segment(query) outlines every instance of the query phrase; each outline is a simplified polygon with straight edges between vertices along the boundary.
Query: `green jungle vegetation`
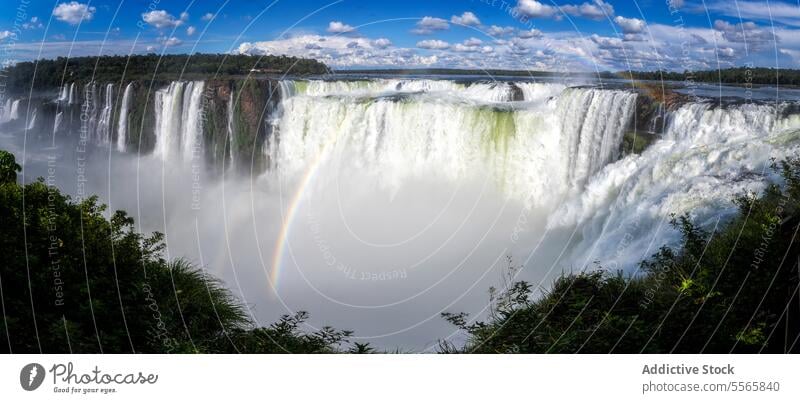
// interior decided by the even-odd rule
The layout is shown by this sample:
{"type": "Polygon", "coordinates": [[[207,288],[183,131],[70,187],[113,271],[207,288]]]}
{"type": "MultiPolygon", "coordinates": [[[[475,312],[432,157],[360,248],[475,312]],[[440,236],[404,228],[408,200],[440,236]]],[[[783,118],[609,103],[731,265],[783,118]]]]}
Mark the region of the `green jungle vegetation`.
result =
{"type": "Polygon", "coordinates": [[[34,90],[47,90],[61,87],[64,83],[97,81],[102,82],[111,82],[155,79],[159,81],[171,80],[180,78],[185,79],[240,76],[246,76],[253,70],[253,74],[268,74],[298,76],[326,74],[329,70],[326,65],[315,60],[283,56],[260,56],[213,54],[171,55],[146,54],[146,55],[85,57],[68,58],[60,57],[56,59],[21,62],[3,69],[0,75],[5,77],[7,89],[12,92],[21,92],[31,90],[31,84],[34,90]]]}

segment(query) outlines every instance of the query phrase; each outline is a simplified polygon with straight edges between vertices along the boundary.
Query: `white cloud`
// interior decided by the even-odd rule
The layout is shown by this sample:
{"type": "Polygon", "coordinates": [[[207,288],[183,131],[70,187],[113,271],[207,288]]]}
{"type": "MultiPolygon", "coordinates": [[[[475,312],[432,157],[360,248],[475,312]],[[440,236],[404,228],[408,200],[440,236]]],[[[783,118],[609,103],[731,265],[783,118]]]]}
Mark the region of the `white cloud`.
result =
{"type": "Polygon", "coordinates": [[[191,36],[195,34],[196,30],[197,29],[193,26],[189,26],[186,31],[186,34],[189,36],[191,36]]]}
{"type": "Polygon", "coordinates": [[[477,38],[471,37],[469,38],[463,42],[464,45],[469,46],[478,46],[483,44],[483,41],[477,38]]]}
{"type": "Polygon", "coordinates": [[[22,28],[25,29],[36,29],[44,27],[38,17],[34,16],[27,22],[22,24],[22,28]]]}
{"type": "Polygon", "coordinates": [[[591,19],[600,20],[606,18],[607,14],[610,17],[614,15],[614,10],[613,6],[601,0],[596,0],[592,3],[588,3],[586,2],[580,5],[567,5],[561,6],[562,11],[570,15],[580,17],[591,19]]]}
{"type": "Polygon", "coordinates": [[[456,44],[451,49],[456,52],[468,53],[484,51],[486,47],[481,46],[484,42],[477,38],[472,37],[463,41],[462,43],[456,44]]]}
{"type": "Polygon", "coordinates": [[[53,15],[57,20],[65,22],[72,25],[76,25],[84,20],[89,21],[93,19],[96,8],[87,4],[82,4],[75,1],[67,3],[61,3],[56,6],[53,11],[53,15]]]}
{"type": "Polygon", "coordinates": [[[152,26],[159,29],[182,26],[188,19],[188,14],[184,12],[181,14],[181,18],[177,19],[173,16],[164,10],[154,10],[143,14],[142,16],[143,21],[152,26]]]}
{"type": "Polygon", "coordinates": [[[215,17],[215,15],[211,13],[205,13],[201,18],[202,21],[210,21],[214,19],[215,17]]]}
{"type": "Polygon", "coordinates": [[[182,44],[183,42],[179,39],[175,37],[171,37],[167,38],[168,37],[163,37],[159,39],[163,45],[167,47],[177,46],[182,44]]]}
{"type": "Polygon", "coordinates": [[[499,37],[509,35],[515,33],[516,29],[512,27],[502,27],[495,25],[491,25],[487,31],[487,33],[491,36],[499,37]]]}
{"type": "Polygon", "coordinates": [[[13,32],[6,30],[2,31],[0,31],[0,41],[10,38],[14,39],[15,35],[13,32]]]}
{"type": "Polygon", "coordinates": [[[380,49],[385,49],[391,46],[392,46],[392,42],[389,39],[385,38],[379,38],[373,41],[372,40],[372,45],[377,48],[380,49]]]}
{"type": "Polygon", "coordinates": [[[559,7],[548,5],[536,0],[518,0],[515,10],[522,15],[533,18],[548,18],[561,19],[561,12],[572,16],[598,20],[614,16],[615,11],[612,5],[602,0],[595,0],[591,2],[585,2],[581,4],[570,4],[560,5],[559,7]]]}
{"type": "Polygon", "coordinates": [[[727,41],[735,43],[743,43],[757,49],[762,47],[762,45],[780,41],[779,37],[773,34],[771,30],[759,28],[754,22],[745,22],[737,24],[731,24],[722,20],[716,20],[714,23],[714,29],[722,34],[722,37],[727,41]]]}
{"type": "Polygon", "coordinates": [[[451,46],[447,42],[440,40],[425,40],[419,41],[416,45],[420,48],[425,49],[440,50],[447,49],[451,46]]]}
{"type": "Polygon", "coordinates": [[[599,48],[604,49],[615,49],[623,47],[623,42],[618,38],[605,37],[597,35],[598,34],[594,34],[590,36],[591,41],[598,45],[599,48]]]}
{"type": "Polygon", "coordinates": [[[646,23],[642,20],[634,18],[626,18],[621,16],[617,16],[614,20],[620,27],[623,33],[628,34],[637,34],[643,32],[646,23]]]}
{"type": "Polygon", "coordinates": [[[516,11],[526,16],[534,18],[549,18],[557,15],[558,11],[555,7],[543,4],[535,0],[519,0],[516,7],[516,11]]]}
{"type": "Polygon", "coordinates": [[[480,19],[473,13],[468,11],[459,16],[452,16],[450,21],[454,24],[472,26],[477,26],[481,24],[480,19]]]}
{"type": "Polygon", "coordinates": [[[718,55],[722,58],[733,58],[735,55],[735,51],[733,48],[727,47],[725,48],[719,48],[718,51],[718,55]]]}
{"type": "Polygon", "coordinates": [[[525,39],[534,38],[539,38],[543,36],[543,32],[537,29],[530,29],[532,30],[528,30],[520,31],[518,34],[519,38],[525,39]]]}
{"type": "Polygon", "coordinates": [[[350,33],[355,31],[355,28],[349,25],[343,23],[339,21],[331,21],[328,26],[327,32],[337,34],[350,33]]]}
{"type": "Polygon", "coordinates": [[[412,30],[412,33],[423,35],[429,34],[435,31],[440,31],[449,29],[449,25],[447,21],[443,19],[434,17],[426,16],[416,23],[416,28],[412,30]]]}

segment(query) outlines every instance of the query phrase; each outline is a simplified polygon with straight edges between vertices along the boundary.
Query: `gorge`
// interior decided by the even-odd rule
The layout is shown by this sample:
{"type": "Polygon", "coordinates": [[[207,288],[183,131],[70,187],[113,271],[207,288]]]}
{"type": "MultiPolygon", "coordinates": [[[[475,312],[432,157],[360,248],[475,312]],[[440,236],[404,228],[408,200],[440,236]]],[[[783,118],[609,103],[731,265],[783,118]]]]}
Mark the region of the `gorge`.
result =
{"type": "Polygon", "coordinates": [[[637,263],[677,237],[666,223],[671,215],[687,213],[710,228],[735,210],[731,200],[744,192],[759,192],[770,177],[769,161],[797,154],[800,134],[800,109],[796,100],[674,97],[616,82],[425,77],[343,77],[308,79],[249,78],[163,81],[71,82],[50,90],[15,95],[3,104],[0,117],[3,147],[18,155],[26,182],[47,174],[47,155],[54,154],[59,162],[57,181],[76,196],[75,147],[81,140],[89,144],[90,188],[112,207],[134,212],[143,229],[165,232],[169,255],[185,256],[216,271],[248,303],[258,306],[250,313],[266,322],[284,309],[304,308],[351,329],[371,342],[427,348],[442,331],[435,318],[441,310],[454,309],[477,312],[486,304],[483,290],[495,284],[509,254],[522,268],[516,275],[542,285],[563,271],[599,266],[609,270],[637,271],[637,263]],[[200,189],[202,209],[190,208],[193,189],[200,189]],[[633,149],[636,139],[647,139],[645,146],[633,149]]]}

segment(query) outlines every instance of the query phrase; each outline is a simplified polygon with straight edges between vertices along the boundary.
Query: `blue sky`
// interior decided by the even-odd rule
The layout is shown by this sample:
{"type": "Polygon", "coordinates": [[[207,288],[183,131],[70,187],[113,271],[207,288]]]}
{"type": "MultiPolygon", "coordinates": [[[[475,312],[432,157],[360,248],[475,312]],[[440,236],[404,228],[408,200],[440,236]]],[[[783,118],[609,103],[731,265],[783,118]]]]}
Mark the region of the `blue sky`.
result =
{"type": "Polygon", "coordinates": [[[74,1],[6,0],[0,15],[0,56],[4,63],[43,57],[96,55],[100,54],[226,52],[257,54],[284,54],[316,58],[338,68],[389,67],[445,67],[553,70],[704,69],[742,65],[800,68],[800,3],[733,0],[642,0],[638,1],[436,0],[375,1],[359,0],[324,1],[318,0],[292,1],[178,0],[74,1]]]}

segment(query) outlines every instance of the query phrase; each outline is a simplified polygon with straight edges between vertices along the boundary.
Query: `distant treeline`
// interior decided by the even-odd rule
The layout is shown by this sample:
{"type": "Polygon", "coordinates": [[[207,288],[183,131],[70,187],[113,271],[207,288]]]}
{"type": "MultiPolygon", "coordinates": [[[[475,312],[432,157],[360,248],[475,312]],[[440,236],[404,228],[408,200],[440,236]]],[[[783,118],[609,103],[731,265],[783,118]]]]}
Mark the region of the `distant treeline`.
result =
{"type": "Polygon", "coordinates": [[[604,73],[604,75],[631,79],[648,80],[686,81],[709,82],[744,85],[748,84],[769,85],[800,85],[800,70],[791,69],[758,68],[738,67],[719,70],[700,71],[692,72],[687,71],[681,72],[653,71],[649,72],[634,72],[604,73]]]}
{"type": "Polygon", "coordinates": [[[744,85],[748,84],[767,85],[800,85],[800,70],[792,69],[757,68],[738,67],[719,70],[674,72],[666,71],[598,72],[577,72],[571,73],[525,70],[496,70],[454,69],[378,69],[356,70],[337,70],[336,74],[393,75],[435,75],[476,76],[541,77],[568,76],[575,77],[581,76],[588,77],[592,76],[607,79],[618,79],[653,80],[709,82],[744,85]]]}
{"type": "Polygon", "coordinates": [[[328,70],[327,66],[319,61],[285,56],[260,56],[211,54],[177,55],[166,55],[149,54],[145,55],[86,57],[69,58],[61,57],[54,60],[42,60],[30,62],[20,62],[3,70],[0,77],[5,76],[7,90],[17,92],[32,89],[50,89],[60,87],[63,83],[76,81],[85,82],[92,80],[101,81],[120,81],[124,76],[125,80],[148,79],[153,78],[155,73],[157,79],[169,79],[177,77],[193,78],[198,77],[245,75],[255,69],[259,73],[302,75],[325,74],[328,70]]]}

